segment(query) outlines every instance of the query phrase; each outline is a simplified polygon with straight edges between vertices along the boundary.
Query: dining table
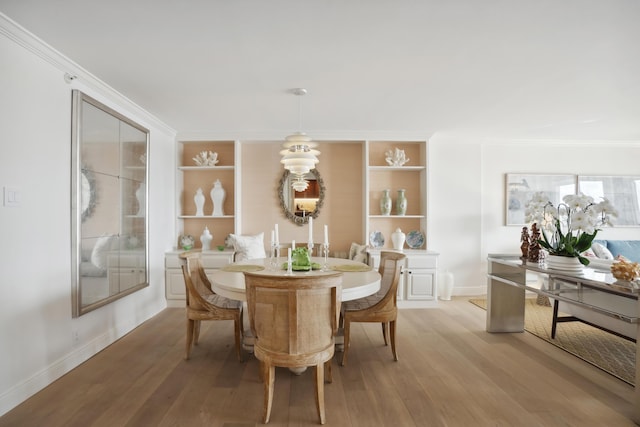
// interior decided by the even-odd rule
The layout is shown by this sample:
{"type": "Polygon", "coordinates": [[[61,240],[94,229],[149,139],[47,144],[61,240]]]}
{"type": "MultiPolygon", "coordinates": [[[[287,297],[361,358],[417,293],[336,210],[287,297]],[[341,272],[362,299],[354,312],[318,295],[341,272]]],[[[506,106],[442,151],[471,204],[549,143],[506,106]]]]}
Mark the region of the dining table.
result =
{"type": "MultiPolygon", "coordinates": [[[[262,275],[274,277],[283,277],[288,274],[286,267],[286,258],[279,258],[273,265],[270,258],[245,260],[232,263],[208,274],[214,292],[228,298],[240,301],[246,301],[244,277],[244,272],[251,272],[262,275]]],[[[377,271],[368,265],[357,261],[339,258],[327,258],[327,268],[307,271],[291,271],[293,276],[321,276],[339,271],[343,273],[341,300],[347,301],[371,295],[379,291],[381,276],[377,271]]],[[[323,257],[312,257],[311,262],[324,267],[325,263],[323,257]]]]}
{"type": "MultiPolygon", "coordinates": [[[[269,258],[244,260],[233,263],[207,274],[215,293],[228,298],[241,301],[246,305],[246,297],[244,277],[244,271],[274,277],[285,277],[289,274],[296,276],[320,276],[342,271],[342,282],[341,301],[348,301],[372,295],[380,289],[381,277],[377,270],[366,264],[352,260],[340,258],[327,258],[326,263],[324,257],[311,257],[311,262],[321,266],[320,269],[305,271],[293,271],[289,273],[286,267],[287,258],[280,258],[273,260],[269,258]]],[[[247,328],[243,333],[243,348],[249,352],[253,352],[253,336],[251,331],[247,328]]],[[[343,350],[343,337],[340,330],[335,339],[337,351],[343,350]]],[[[249,322],[245,317],[244,324],[248,326],[249,322]]],[[[298,374],[304,370],[299,370],[294,373],[298,374]]],[[[243,316],[247,315],[246,308],[243,316]]]]}

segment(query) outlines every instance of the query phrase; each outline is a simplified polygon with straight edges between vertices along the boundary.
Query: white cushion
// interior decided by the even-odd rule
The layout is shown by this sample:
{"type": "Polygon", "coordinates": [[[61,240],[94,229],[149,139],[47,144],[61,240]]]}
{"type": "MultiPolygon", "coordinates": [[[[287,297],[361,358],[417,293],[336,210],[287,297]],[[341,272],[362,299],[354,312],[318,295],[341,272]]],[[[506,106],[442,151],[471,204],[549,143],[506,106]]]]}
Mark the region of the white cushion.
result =
{"type": "Polygon", "coordinates": [[[107,253],[112,249],[111,247],[113,240],[116,236],[109,235],[98,237],[93,249],[91,256],[91,260],[92,264],[101,269],[107,269],[107,253]]]}
{"type": "Polygon", "coordinates": [[[236,253],[235,256],[235,261],[238,261],[254,259],[266,258],[266,254],[264,248],[263,237],[264,239],[264,233],[262,232],[256,235],[236,235],[232,234],[230,235],[233,246],[236,253]]]}
{"type": "Polygon", "coordinates": [[[355,242],[351,244],[349,255],[349,259],[363,263],[367,263],[367,250],[366,252],[367,246],[365,245],[360,245],[355,242]]]}
{"type": "Polygon", "coordinates": [[[594,252],[598,258],[608,260],[613,260],[614,258],[611,252],[605,247],[602,244],[594,242],[591,247],[591,248],[594,252]]]}

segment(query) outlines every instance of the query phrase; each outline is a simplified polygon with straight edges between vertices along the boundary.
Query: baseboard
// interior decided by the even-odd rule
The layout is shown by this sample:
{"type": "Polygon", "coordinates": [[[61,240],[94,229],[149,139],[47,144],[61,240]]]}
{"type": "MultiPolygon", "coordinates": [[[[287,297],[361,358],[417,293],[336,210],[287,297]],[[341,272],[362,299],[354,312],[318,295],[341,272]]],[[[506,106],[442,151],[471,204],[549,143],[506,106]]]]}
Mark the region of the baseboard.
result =
{"type": "Polygon", "coordinates": [[[133,324],[116,325],[85,344],[72,349],[72,351],[22,382],[9,389],[0,395],[0,416],[6,413],[75,368],[136,328],[146,321],[160,312],[162,308],[154,313],[147,313],[147,317],[137,323],[133,324]]]}

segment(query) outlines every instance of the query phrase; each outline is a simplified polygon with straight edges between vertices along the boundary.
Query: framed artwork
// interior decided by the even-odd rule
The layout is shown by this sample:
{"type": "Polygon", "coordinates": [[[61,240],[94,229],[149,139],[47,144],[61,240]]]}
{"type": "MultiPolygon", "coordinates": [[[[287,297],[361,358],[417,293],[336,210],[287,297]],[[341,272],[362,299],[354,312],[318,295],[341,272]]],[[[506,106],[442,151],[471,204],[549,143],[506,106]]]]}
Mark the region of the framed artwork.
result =
{"type": "Polygon", "coordinates": [[[592,176],[580,175],[578,178],[578,190],[586,195],[591,196],[596,203],[605,198],[609,200],[618,212],[618,218],[615,219],[614,226],[621,226],[636,227],[640,226],[640,176],[592,176]]]}
{"type": "Polygon", "coordinates": [[[569,174],[523,174],[507,173],[505,183],[505,224],[517,226],[527,225],[525,222],[525,209],[527,204],[535,192],[544,191],[552,203],[557,206],[565,195],[572,194],[576,194],[577,182],[577,175],[569,174]]]}

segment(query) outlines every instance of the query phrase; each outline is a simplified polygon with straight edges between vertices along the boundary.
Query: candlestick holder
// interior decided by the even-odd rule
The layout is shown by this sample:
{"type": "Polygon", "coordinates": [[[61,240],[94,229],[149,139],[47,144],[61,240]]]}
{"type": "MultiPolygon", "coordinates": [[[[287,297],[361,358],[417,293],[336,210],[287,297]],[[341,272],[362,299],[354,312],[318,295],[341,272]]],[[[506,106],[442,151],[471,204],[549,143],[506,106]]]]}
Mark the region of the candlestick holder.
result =
{"type": "Polygon", "coordinates": [[[330,269],[328,263],[329,248],[329,244],[328,243],[324,243],[323,246],[324,264],[322,268],[323,271],[329,271],[330,269]]]}
{"type": "Polygon", "coordinates": [[[289,258],[287,261],[287,270],[286,275],[293,275],[292,266],[293,261],[289,258]]]}
{"type": "Polygon", "coordinates": [[[309,241],[307,245],[308,251],[308,253],[311,258],[313,255],[314,243],[310,242],[309,241]]]}
{"type": "Polygon", "coordinates": [[[278,245],[274,242],[271,243],[270,260],[270,269],[275,272],[278,268],[278,245]]]}

